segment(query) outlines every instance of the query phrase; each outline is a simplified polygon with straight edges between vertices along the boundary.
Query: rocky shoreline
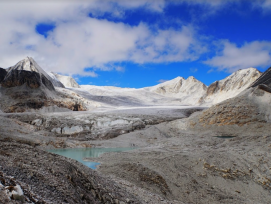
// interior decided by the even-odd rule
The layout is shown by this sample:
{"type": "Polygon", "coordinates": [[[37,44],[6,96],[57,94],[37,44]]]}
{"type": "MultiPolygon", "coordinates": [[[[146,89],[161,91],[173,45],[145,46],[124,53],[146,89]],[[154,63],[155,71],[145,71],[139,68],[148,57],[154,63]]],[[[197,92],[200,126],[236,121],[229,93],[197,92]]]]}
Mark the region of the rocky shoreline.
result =
{"type": "Polygon", "coordinates": [[[1,140],[0,145],[0,180],[2,185],[0,188],[0,193],[1,203],[19,203],[22,201],[26,203],[111,203],[121,204],[128,203],[144,203],[141,199],[130,193],[116,183],[110,180],[105,178],[95,171],[90,169],[76,161],[43,151],[29,145],[16,142],[9,140],[1,140]],[[16,192],[12,193],[12,192],[16,186],[20,186],[24,194],[16,197],[16,192]]]}

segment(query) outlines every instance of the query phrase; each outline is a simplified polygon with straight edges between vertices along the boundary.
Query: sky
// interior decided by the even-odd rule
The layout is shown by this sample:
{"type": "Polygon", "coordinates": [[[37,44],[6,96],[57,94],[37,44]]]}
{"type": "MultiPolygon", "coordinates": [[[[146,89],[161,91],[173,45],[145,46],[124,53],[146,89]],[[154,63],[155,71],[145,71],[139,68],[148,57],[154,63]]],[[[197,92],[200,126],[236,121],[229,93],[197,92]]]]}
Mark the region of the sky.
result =
{"type": "Polygon", "coordinates": [[[237,70],[252,67],[264,71],[271,66],[271,0],[75,0],[19,0],[1,0],[0,5],[0,67],[6,68],[14,65],[27,56],[32,57],[44,70],[74,77],[79,84],[140,88],[154,85],[181,76],[185,78],[192,76],[208,85],[217,80],[221,80],[237,70]]]}

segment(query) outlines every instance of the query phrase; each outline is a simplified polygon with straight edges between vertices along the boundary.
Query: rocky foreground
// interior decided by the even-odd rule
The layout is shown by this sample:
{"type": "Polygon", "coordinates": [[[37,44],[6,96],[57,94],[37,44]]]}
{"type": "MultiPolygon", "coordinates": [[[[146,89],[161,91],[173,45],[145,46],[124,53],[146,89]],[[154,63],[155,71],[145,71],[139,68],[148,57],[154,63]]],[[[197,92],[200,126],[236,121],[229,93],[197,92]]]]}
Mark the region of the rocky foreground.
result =
{"type": "Polygon", "coordinates": [[[0,203],[10,204],[11,203],[84,203],[114,203],[118,204],[131,203],[144,203],[141,199],[130,193],[116,183],[105,178],[96,172],[83,165],[78,162],[53,154],[40,150],[32,146],[34,144],[24,144],[7,139],[5,140],[0,140],[0,203]]]}
{"type": "MultiPolygon", "coordinates": [[[[121,180],[129,181],[130,192],[133,192],[134,185],[156,194],[160,195],[165,200],[178,203],[244,203],[270,203],[271,197],[271,174],[270,170],[271,164],[270,149],[271,139],[271,134],[263,135],[254,131],[245,135],[239,134],[232,137],[229,135],[221,135],[217,132],[201,132],[188,129],[184,130],[183,127],[186,126],[189,119],[183,119],[161,124],[133,133],[122,135],[122,139],[126,138],[128,140],[135,137],[138,139],[144,136],[148,136],[149,142],[149,147],[136,150],[132,152],[103,154],[100,158],[89,160],[103,163],[98,167],[98,171],[106,175],[109,175],[121,184],[121,180]]],[[[116,145],[115,139],[111,142],[116,145]]],[[[147,201],[150,203],[156,203],[149,200],[147,201]]]]}

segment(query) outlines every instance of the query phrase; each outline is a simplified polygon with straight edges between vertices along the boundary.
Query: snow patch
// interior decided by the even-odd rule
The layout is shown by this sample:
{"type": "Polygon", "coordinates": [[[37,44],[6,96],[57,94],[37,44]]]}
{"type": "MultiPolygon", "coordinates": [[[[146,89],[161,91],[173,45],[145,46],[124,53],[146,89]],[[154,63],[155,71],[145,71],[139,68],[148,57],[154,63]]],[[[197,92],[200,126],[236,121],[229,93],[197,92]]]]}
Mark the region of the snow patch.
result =
{"type": "Polygon", "coordinates": [[[77,126],[67,127],[67,126],[62,129],[62,134],[74,134],[82,132],[84,130],[82,126],[77,126]]]}
{"type": "Polygon", "coordinates": [[[66,76],[51,72],[50,74],[55,76],[55,78],[61,82],[65,87],[72,88],[80,88],[79,84],[71,77],[70,76],[66,76]]]}

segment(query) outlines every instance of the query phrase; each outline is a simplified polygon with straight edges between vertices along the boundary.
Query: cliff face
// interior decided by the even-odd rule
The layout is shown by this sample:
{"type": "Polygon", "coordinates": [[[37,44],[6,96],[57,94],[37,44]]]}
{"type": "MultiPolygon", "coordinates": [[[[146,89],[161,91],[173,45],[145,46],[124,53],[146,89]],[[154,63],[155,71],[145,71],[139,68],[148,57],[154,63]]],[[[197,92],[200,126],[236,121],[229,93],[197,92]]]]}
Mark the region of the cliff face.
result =
{"type": "Polygon", "coordinates": [[[261,85],[265,85],[269,87],[270,89],[271,87],[271,67],[263,73],[251,86],[251,87],[255,87],[261,84],[261,85]]]}
{"type": "Polygon", "coordinates": [[[55,90],[53,85],[52,82],[48,80],[45,76],[36,72],[31,71],[19,70],[10,70],[4,79],[1,83],[2,86],[8,88],[12,87],[21,86],[24,84],[25,84],[29,87],[35,89],[41,86],[42,84],[50,90],[55,90]]]}
{"type": "Polygon", "coordinates": [[[3,81],[7,73],[6,69],[0,68],[0,83],[3,81]]]}

